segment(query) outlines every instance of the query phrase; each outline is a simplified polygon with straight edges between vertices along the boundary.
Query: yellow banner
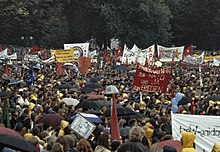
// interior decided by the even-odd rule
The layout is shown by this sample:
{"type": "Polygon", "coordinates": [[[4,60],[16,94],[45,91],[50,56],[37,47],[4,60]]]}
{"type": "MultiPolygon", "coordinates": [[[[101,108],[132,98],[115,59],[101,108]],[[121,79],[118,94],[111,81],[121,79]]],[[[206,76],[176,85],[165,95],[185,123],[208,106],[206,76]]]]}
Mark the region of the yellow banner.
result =
{"type": "Polygon", "coordinates": [[[74,62],[74,51],[71,47],[71,49],[63,50],[50,50],[52,55],[55,55],[55,58],[57,62],[63,62],[61,63],[68,62],[74,62]]]}
{"type": "MultiPolygon", "coordinates": [[[[205,56],[204,59],[206,61],[213,61],[215,59],[213,58],[220,59],[220,55],[216,56],[205,56]]],[[[199,55],[198,54],[194,54],[194,57],[199,57],[199,55]]]]}

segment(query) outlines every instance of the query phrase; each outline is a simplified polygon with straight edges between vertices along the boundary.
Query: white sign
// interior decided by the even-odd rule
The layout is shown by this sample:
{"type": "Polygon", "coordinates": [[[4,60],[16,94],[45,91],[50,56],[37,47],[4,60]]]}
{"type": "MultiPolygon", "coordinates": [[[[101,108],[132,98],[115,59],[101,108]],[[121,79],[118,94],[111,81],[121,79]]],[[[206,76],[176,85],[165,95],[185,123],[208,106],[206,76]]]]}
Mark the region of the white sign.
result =
{"type": "Polygon", "coordinates": [[[172,120],[172,137],[173,135],[174,139],[179,140],[181,139],[181,132],[194,132],[194,133],[196,136],[195,142],[196,146],[196,151],[199,152],[210,152],[216,142],[220,142],[220,116],[210,116],[198,115],[178,114],[171,114],[172,120]]]}
{"type": "Polygon", "coordinates": [[[134,43],[134,47],[133,45],[132,49],[129,49],[126,45],[125,43],[124,48],[122,59],[122,63],[126,63],[126,60],[128,60],[128,64],[135,63],[136,61],[136,55],[139,49],[134,43]]]}
{"type": "Polygon", "coordinates": [[[71,128],[81,136],[87,139],[96,127],[95,125],[82,116],[83,115],[78,114],[76,118],[74,120],[71,125],[71,128]]]}
{"type": "Polygon", "coordinates": [[[155,50],[155,49],[154,45],[151,46],[145,49],[141,50],[139,49],[137,53],[137,62],[141,64],[143,67],[145,64],[146,60],[146,58],[149,65],[151,64],[149,63],[152,63],[155,50]]]}
{"type": "Polygon", "coordinates": [[[65,50],[73,48],[74,50],[74,59],[76,59],[77,61],[78,57],[82,56],[84,57],[88,57],[89,53],[88,55],[89,51],[89,43],[75,43],[71,44],[64,44],[64,50],[65,50]]]}
{"type": "Polygon", "coordinates": [[[6,49],[0,52],[0,59],[4,59],[8,57],[7,53],[7,49],[6,49]]]}
{"type": "Polygon", "coordinates": [[[25,54],[24,59],[24,61],[39,62],[42,60],[36,55],[31,55],[25,54]]]}
{"type": "Polygon", "coordinates": [[[159,61],[164,62],[171,62],[174,56],[174,61],[180,61],[184,58],[183,57],[184,46],[178,47],[173,47],[169,48],[158,45],[157,44],[158,57],[159,61]]]}

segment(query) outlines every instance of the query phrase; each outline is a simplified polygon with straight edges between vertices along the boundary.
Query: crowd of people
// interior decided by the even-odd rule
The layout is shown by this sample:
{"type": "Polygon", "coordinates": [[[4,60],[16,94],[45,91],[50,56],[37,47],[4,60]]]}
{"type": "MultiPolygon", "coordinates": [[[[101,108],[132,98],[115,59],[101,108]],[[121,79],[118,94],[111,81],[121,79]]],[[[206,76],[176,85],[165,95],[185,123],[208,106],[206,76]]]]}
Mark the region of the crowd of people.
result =
{"type": "MultiPolygon", "coordinates": [[[[201,73],[198,68],[183,68],[178,64],[173,65],[173,71],[170,82],[167,89],[167,93],[149,93],[132,90],[132,85],[135,73],[136,65],[126,65],[126,68],[119,70],[114,69],[113,63],[104,63],[101,68],[99,63],[93,63],[89,70],[89,74],[83,75],[70,66],[62,66],[66,70],[61,76],[57,77],[56,73],[57,71],[55,63],[45,64],[40,63],[40,68],[36,63],[12,61],[13,65],[9,65],[9,75],[5,75],[4,64],[1,64],[1,72],[0,91],[2,94],[0,100],[0,108],[1,122],[0,127],[6,127],[16,131],[21,135],[23,139],[35,146],[39,152],[111,152],[132,152],[137,152],[158,151],[159,147],[155,146],[158,142],[172,139],[171,113],[172,87],[174,87],[175,93],[180,92],[186,97],[192,98],[192,102],[189,101],[179,106],[178,113],[186,114],[207,115],[220,115],[220,100],[208,100],[213,96],[220,96],[219,80],[220,76],[219,67],[209,67],[201,70],[201,73]],[[111,119],[110,113],[111,107],[111,98],[104,94],[106,86],[114,85],[118,88],[119,92],[116,96],[117,108],[128,108],[136,113],[130,117],[124,114],[118,117],[121,140],[113,140],[110,133],[111,119]],[[90,136],[86,139],[80,136],[71,126],[72,121],[71,117],[80,112],[87,113],[92,113],[98,115],[102,122],[96,123],[96,127],[90,136]],[[34,63],[34,81],[32,85],[27,87],[26,83],[30,69],[34,63]],[[61,101],[64,98],[73,98],[79,101],[79,105],[68,105],[61,101]],[[53,124],[54,120],[42,119],[49,115],[54,115],[59,116],[58,124],[53,124]],[[93,87],[87,88],[88,84],[97,83],[99,87],[93,87]],[[96,103],[97,107],[88,106],[90,101],[96,103]],[[6,121],[5,114],[5,108],[7,108],[7,117],[9,121],[6,121]]],[[[195,151],[194,143],[195,135],[191,133],[182,132],[182,144],[181,151],[186,152],[195,151]]],[[[169,152],[173,152],[181,150],[169,145],[164,147],[159,151],[169,152]]],[[[1,144],[1,151],[14,151],[11,148],[1,144]]],[[[219,144],[215,144],[212,151],[220,151],[219,144]]],[[[11,49],[17,51],[16,47],[11,49]]]]}

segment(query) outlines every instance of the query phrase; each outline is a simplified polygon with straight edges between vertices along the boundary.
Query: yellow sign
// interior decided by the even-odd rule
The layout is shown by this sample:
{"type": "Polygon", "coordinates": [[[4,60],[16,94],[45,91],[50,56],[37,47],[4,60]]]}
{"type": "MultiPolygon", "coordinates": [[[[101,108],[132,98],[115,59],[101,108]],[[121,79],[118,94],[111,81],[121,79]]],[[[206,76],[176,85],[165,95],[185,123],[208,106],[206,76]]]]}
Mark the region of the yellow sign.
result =
{"type": "Polygon", "coordinates": [[[68,49],[66,50],[51,50],[51,54],[55,56],[56,61],[59,62],[63,63],[66,62],[74,62],[74,50],[72,49],[68,49]]]}
{"type": "MultiPolygon", "coordinates": [[[[204,56],[204,60],[207,61],[213,61],[215,59],[213,58],[220,59],[220,55],[216,56],[204,56]]],[[[194,54],[194,56],[198,58],[200,56],[198,54],[194,54]]]]}

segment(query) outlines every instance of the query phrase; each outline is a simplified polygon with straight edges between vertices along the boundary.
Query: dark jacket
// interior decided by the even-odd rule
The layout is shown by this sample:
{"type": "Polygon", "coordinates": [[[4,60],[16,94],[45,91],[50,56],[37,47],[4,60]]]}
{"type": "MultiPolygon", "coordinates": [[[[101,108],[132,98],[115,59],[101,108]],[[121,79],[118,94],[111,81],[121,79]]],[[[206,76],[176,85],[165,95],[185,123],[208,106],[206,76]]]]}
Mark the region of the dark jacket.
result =
{"type": "Polygon", "coordinates": [[[119,152],[147,152],[148,150],[147,146],[144,146],[141,142],[137,141],[128,141],[130,142],[126,142],[121,145],[118,151],[119,152]]]}

